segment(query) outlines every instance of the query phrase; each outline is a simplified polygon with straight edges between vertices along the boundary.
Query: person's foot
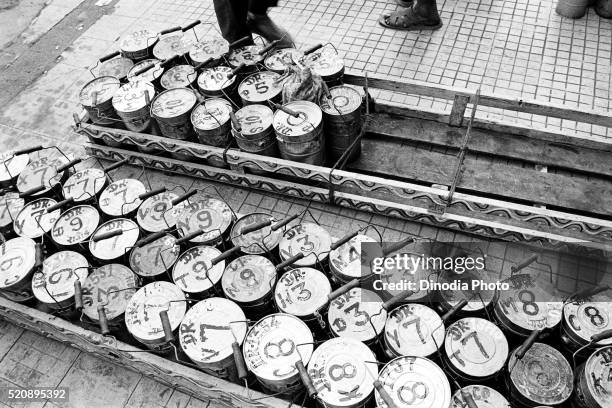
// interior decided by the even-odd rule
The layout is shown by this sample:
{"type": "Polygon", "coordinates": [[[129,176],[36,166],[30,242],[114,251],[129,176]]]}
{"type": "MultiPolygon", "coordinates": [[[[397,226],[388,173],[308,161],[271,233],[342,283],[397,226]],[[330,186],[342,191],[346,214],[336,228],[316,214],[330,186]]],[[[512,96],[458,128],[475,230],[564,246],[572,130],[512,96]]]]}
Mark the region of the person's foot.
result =
{"type": "Polygon", "coordinates": [[[428,29],[433,30],[441,27],[442,23],[437,10],[435,7],[430,10],[424,10],[415,4],[410,7],[399,10],[388,15],[382,15],[379,19],[379,23],[383,26],[389,28],[401,30],[421,30],[428,29]]]}
{"type": "Polygon", "coordinates": [[[399,6],[407,8],[412,6],[414,2],[414,0],[396,0],[396,2],[399,6]]]}
{"type": "Polygon", "coordinates": [[[247,19],[247,23],[252,32],[260,35],[265,38],[268,42],[279,41],[275,47],[281,48],[294,47],[294,43],[289,33],[274,23],[267,14],[261,15],[249,13],[247,19]]]}

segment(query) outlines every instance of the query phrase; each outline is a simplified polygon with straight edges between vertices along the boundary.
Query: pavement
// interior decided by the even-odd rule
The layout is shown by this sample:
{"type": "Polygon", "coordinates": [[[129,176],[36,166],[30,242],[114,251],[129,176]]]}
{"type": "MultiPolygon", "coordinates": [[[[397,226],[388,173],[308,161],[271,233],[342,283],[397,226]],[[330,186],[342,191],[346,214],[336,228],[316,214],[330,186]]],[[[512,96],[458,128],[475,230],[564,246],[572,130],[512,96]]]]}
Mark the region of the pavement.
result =
{"type": "MultiPolygon", "coordinates": [[[[573,20],[555,15],[553,0],[534,2],[523,0],[470,1],[444,0],[438,4],[444,25],[439,31],[407,32],[384,29],[377,24],[379,14],[397,9],[392,1],[326,0],[305,1],[287,0],[270,12],[273,19],[289,30],[299,47],[332,41],[348,67],[393,79],[409,79],[493,92],[523,100],[531,99],[606,112],[611,111],[612,21],[600,19],[591,9],[583,19],[573,20]]],[[[97,58],[117,49],[118,40],[123,34],[145,27],[155,31],[200,19],[204,23],[195,28],[198,38],[218,32],[211,0],[65,0],[31,1],[0,0],[0,43],[5,45],[0,54],[0,76],[4,88],[0,96],[0,146],[2,150],[39,144],[56,144],[69,154],[83,156],[82,139],[71,131],[72,113],[79,111],[77,96],[82,86],[93,77],[88,69],[95,68],[97,58]],[[16,14],[29,21],[17,21],[16,14]]],[[[69,347],[0,321],[0,386],[69,386],[73,389],[70,401],[61,407],[206,407],[208,403],[188,396],[128,370],[99,360],[69,347]]],[[[375,224],[386,240],[396,240],[407,235],[442,241],[473,241],[473,237],[420,224],[313,203],[311,210],[313,218],[339,235],[359,225],[375,224]]],[[[227,186],[213,185],[237,212],[268,211],[279,217],[304,210],[306,203],[227,186]]],[[[564,120],[489,109],[477,111],[477,117],[498,119],[587,137],[611,138],[612,129],[564,120]]],[[[582,265],[571,259],[550,259],[555,286],[565,294],[611,278],[595,265],[582,265]]],[[[449,101],[379,91],[374,93],[375,98],[396,103],[449,112],[449,101]]],[[[486,241],[487,248],[493,253],[491,268],[503,275],[527,253],[519,248],[502,249],[499,243],[486,241]]],[[[155,172],[146,172],[152,185],[189,185],[192,181],[155,172]]],[[[51,407],[57,405],[44,401],[39,404],[7,404],[12,407],[51,407]]],[[[214,184],[198,181],[197,186],[206,188],[214,184]]],[[[138,169],[123,169],[125,175],[138,169]]]]}

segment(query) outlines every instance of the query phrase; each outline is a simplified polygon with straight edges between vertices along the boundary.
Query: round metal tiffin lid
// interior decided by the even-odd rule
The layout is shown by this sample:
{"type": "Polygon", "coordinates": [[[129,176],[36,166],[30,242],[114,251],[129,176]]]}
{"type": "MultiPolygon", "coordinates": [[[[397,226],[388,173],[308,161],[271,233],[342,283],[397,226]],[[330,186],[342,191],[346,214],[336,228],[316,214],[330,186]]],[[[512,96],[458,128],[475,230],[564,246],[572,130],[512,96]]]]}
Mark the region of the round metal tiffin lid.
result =
{"type": "Polygon", "coordinates": [[[0,153],[0,163],[2,163],[0,166],[0,183],[5,183],[10,181],[19,175],[27,166],[30,161],[30,158],[28,154],[22,154],[15,156],[13,151],[11,150],[4,152],[0,153]]]}
{"type": "Polygon", "coordinates": [[[280,81],[281,75],[277,73],[269,71],[262,71],[250,75],[241,82],[238,88],[239,95],[245,100],[252,103],[261,103],[274,98],[280,94],[282,90],[282,82],[280,81]]]}
{"type": "Polygon", "coordinates": [[[218,240],[230,226],[233,219],[233,214],[231,209],[225,202],[215,198],[209,197],[203,197],[186,206],[177,219],[177,229],[181,236],[185,236],[198,230],[201,229],[205,232],[189,241],[193,243],[206,243],[218,240]]]}
{"type": "Polygon", "coordinates": [[[475,403],[477,408],[511,408],[510,404],[506,398],[500,393],[494,389],[483,385],[468,385],[460,390],[456,391],[452,398],[452,404],[450,408],[463,408],[468,407],[467,403],[464,399],[462,392],[465,392],[470,395],[475,403]]]}
{"type": "Polygon", "coordinates": [[[362,264],[361,247],[363,243],[374,243],[378,241],[366,235],[359,234],[346,243],[331,251],[329,256],[330,260],[330,267],[334,273],[351,279],[365,277],[365,273],[362,274],[362,264]]]}
{"type": "Polygon", "coordinates": [[[129,260],[130,266],[138,276],[149,277],[155,277],[164,273],[172,267],[178,258],[180,250],[180,246],[176,244],[176,238],[169,234],[167,234],[147,244],[140,247],[134,247],[131,251],[129,260]]]}
{"type": "Polygon", "coordinates": [[[61,210],[59,209],[46,213],[47,208],[57,204],[55,200],[47,198],[43,198],[32,201],[25,205],[15,218],[13,225],[15,233],[20,236],[34,239],[39,238],[51,230],[54,224],[61,214],[61,210]]]}
{"type": "MultiPolygon", "coordinates": [[[[398,408],[408,408],[412,407],[427,408],[436,408],[449,407],[451,402],[451,389],[449,381],[441,368],[429,359],[418,357],[403,356],[393,360],[383,367],[378,378],[387,393],[398,408]]],[[[374,392],[378,408],[389,408],[377,391],[374,392]]]]}
{"type": "Polygon", "coordinates": [[[185,88],[177,88],[165,91],[158,95],[152,103],[151,111],[153,116],[164,119],[167,118],[174,118],[187,113],[194,107],[197,102],[197,98],[195,94],[191,89],[185,88]]]}
{"type": "Polygon", "coordinates": [[[120,79],[127,77],[128,72],[134,65],[131,59],[123,57],[113,58],[103,63],[100,67],[98,72],[98,76],[109,76],[114,77],[120,79]]]}
{"type": "Polygon", "coordinates": [[[181,212],[188,206],[186,200],[173,206],[172,201],[180,197],[172,191],[166,191],[148,198],[143,201],[139,207],[136,215],[136,219],[140,227],[147,232],[157,232],[170,229],[174,227],[177,219],[181,212]]]}
{"type": "Polygon", "coordinates": [[[269,69],[275,71],[284,71],[289,65],[298,63],[303,56],[302,52],[294,48],[280,48],[282,49],[277,49],[268,54],[264,61],[264,65],[269,69]]]}
{"type": "Polygon", "coordinates": [[[331,97],[329,98],[325,96],[322,97],[320,103],[321,108],[327,115],[345,115],[353,113],[361,107],[362,101],[362,96],[356,89],[343,85],[330,88],[329,92],[331,97]]]}
{"type": "Polygon", "coordinates": [[[304,57],[302,63],[311,69],[315,73],[325,78],[337,75],[344,69],[344,63],[343,61],[336,52],[328,47],[325,47],[304,57]]]}
{"type": "MultiPolygon", "coordinates": [[[[585,344],[589,342],[592,336],[603,332],[612,329],[612,299],[604,294],[599,294],[585,300],[583,299],[564,303],[563,316],[566,327],[572,331],[572,335],[581,339],[585,344]]],[[[612,344],[612,338],[608,338],[596,343],[601,346],[612,344]]]]}
{"type": "Polygon", "coordinates": [[[232,85],[236,80],[236,76],[228,77],[232,73],[232,69],[226,66],[218,66],[214,67],[203,69],[197,81],[199,88],[205,91],[220,91],[232,85]]]}
{"type": "Polygon", "coordinates": [[[100,220],[100,216],[96,208],[88,205],[80,205],[69,209],[61,214],[55,223],[51,231],[51,235],[53,239],[57,244],[66,246],[81,243],[89,239],[99,225],[100,220]]]}
{"type": "Polygon", "coordinates": [[[448,327],[444,347],[449,360],[455,369],[472,377],[489,377],[501,371],[507,359],[509,350],[507,339],[499,328],[493,322],[480,318],[465,318],[457,321],[448,327]]]}
{"type": "Polygon", "coordinates": [[[161,319],[159,315],[160,311],[167,311],[171,329],[174,331],[180,324],[186,312],[186,300],[182,291],[175,285],[168,282],[158,281],[149,284],[138,290],[132,297],[128,303],[125,314],[125,320],[128,331],[139,340],[146,342],[153,342],[163,340],[164,334],[161,319]]]}
{"type": "Polygon", "coordinates": [[[176,33],[163,35],[155,45],[153,49],[153,55],[160,60],[166,60],[177,55],[182,55],[188,52],[192,48],[194,41],[190,36],[186,35],[182,33],[176,33]]]}
{"type": "Polygon", "coordinates": [[[164,69],[161,65],[161,61],[156,59],[146,59],[135,64],[132,68],[128,73],[127,77],[130,82],[137,80],[140,81],[151,82],[151,83],[158,79],[163,73],[164,69]],[[135,74],[141,69],[153,65],[150,69],[137,76],[135,74]]]}
{"type": "Polygon", "coordinates": [[[323,261],[328,255],[331,245],[331,236],[325,229],[318,225],[313,223],[306,222],[294,226],[286,231],[279,243],[280,256],[282,260],[286,260],[301,252],[306,256],[293,264],[299,266],[315,265],[317,261],[323,261]]]}
{"type": "Polygon", "coordinates": [[[25,200],[19,197],[19,194],[15,192],[9,192],[0,197],[0,228],[4,228],[8,227],[12,225],[15,218],[23,208],[25,205],[25,200]]]}
{"type": "Polygon", "coordinates": [[[302,136],[316,130],[321,123],[322,119],[322,110],[315,104],[308,101],[293,101],[282,106],[298,114],[298,118],[279,109],[275,112],[273,120],[273,126],[276,132],[284,136],[292,137],[293,136],[302,136]]]}
{"type": "Polygon", "coordinates": [[[156,43],[158,38],[158,34],[146,29],[142,29],[130,33],[124,36],[120,41],[119,45],[121,50],[125,52],[137,52],[143,50],[145,50],[156,43]]]}
{"type": "Polygon", "coordinates": [[[205,364],[210,364],[222,361],[233,355],[232,342],[236,342],[241,345],[245,337],[247,329],[246,318],[241,308],[233,302],[224,298],[214,297],[199,302],[189,309],[180,325],[179,334],[181,348],[192,361],[205,364]]]}
{"type": "Polygon", "coordinates": [[[249,45],[247,46],[239,47],[231,50],[228,57],[228,61],[232,67],[237,67],[243,63],[248,66],[256,65],[258,63],[263,62],[264,56],[258,53],[265,47],[260,45],[249,45]]]}
{"type": "Polygon", "coordinates": [[[324,342],[314,351],[308,365],[308,373],[312,380],[314,385],[318,392],[317,396],[327,404],[336,407],[352,407],[361,401],[367,400],[374,389],[374,382],[377,371],[376,358],[373,352],[364,344],[351,338],[334,338],[324,342]]]}
{"type": "Polygon", "coordinates": [[[42,272],[34,274],[32,282],[33,293],[38,300],[44,303],[54,305],[58,302],[64,301],[74,296],[74,283],[77,279],[83,283],[88,275],[89,264],[86,258],[82,255],[73,251],[62,251],[54,254],[45,259],[43,263],[42,272]]]}
{"type": "Polygon", "coordinates": [[[69,159],[60,154],[49,153],[42,154],[35,158],[33,158],[23,171],[19,175],[17,179],[17,187],[20,192],[25,192],[37,187],[44,186],[42,191],[32,194],[33,197],[38,197],[44,195],[61,182],[61,180],[65,173],[65,171],[58,172],[57,169],[69,162],[69,159]]]}
{"type": "Polygon", "coordinates": [[[330,304],[328,312],[328,320],[330,329],[335,336],[353,338],[365,342],[373,340],[383,331],[387,317],[387,313],[382,307],[382,299],[375,293],[371,291],[357,287],[333,300],[330,304]]]}
{"type": "Polygon", "coordinates": [[[389,313],[385,327],[385,342],[395,355],[409,355],[423,357],[427,357],[435,353],[444,342],[445,334],[443,322],[437,313],[432,309],[426,306],[419,304],[405,304],[396,308],[389,313]]]}
{"type": "Polygon", "coordinates": [[[323,273],[313,268],[296,268],[285,272],[280,278],[275,289],[275,303],[280,311],[301,317],[310,316],[324,307],[328,300],[328,296],[331,292],[331,286],[329,281],[323,273]]]}
{"type": "Polygon", "coordinates": [[[591,399],[593,399],[598,403],[600,407],[608,407],[612,406],[612,379],[611,375],[612,346],[608,346],[596,350],[587,360],[585,364],[585,369],[586,383],[591,399]]]}
{"type": "Polygon", "coordinates": [[[155,88],[151,83],[143,80],[136,79],[121,86],[114,96],[112,103],[116,111],[121,112],[133,112],[144,108],[148,105],[145,93],[149,95],[148,99],[149,103],[155,96],[155,88]]]}
{"type": "Polygon", "coordinates": [[[229,51],[229,46],[226,40],[219,37],[213,37],[194,43],[189,52],[189,56],[192,61],[197,64],[204,62],[211,58],[217,59],[229,51]]]}
{"type": "Polygon", "coordinates": [[[197,78],[197,74],[193,66],[189,65],[178,65],[171,68],[164,73],[161,78],[160,82],[163,88],[167,89],[171,89],[187,87],[194,82],[197,78]]]}
{"type": "Polygon", "coordinates": [[[107,178],[106,174],[103,170],[95,168],[85,168],[87,169],[80,170],[71,175],[64,184],[62,189],[64,197],[67,199],[72,198],[76,202],[86,201],[94,197],[102,190],[105,185],[107,178]]]}
{"type": "Polygon", "coordinates": [[[31,238],[17,237],[3,243],[0,252],[0,289],[4,289],[9,288],[25,279],[33,269],[35,264],[35,256],[36,252],[35,243],[31,238]]]}
{"type": "Polygon", "coordinates": [[[122,216],[130,213],[138,208],[143,201],[138,197],[148,191],[143,183],[136,179],[120,179],[108,185],[100,195],[99,206],[102,212],[111,216],[122,216]]]}
{"type": "Polygon", "coordinates": [[[99,318],[98,309],[99,305],[103,305],[107,319],[112,320],[124,314],[128,303],[137,290],[137,279],[135,274],[126,266],[119,264],[108,264],[94,270],[86,279],[82,286],[83,300],[83,313],[92,320],[97,322],[99,318]]]}
{"type": "Polygon", "coordinates": [[[181,254],[178,259],[172,271],[172,278],[176,285],[183,291],[187,293],[199,293],[209,290],[220,281],[224,271],[226,261],[222,261],[212,266],[212,260],[221,255],[220,251],[213,247],[201,245],[190,248],[181,254]]]}
{"type": "Polygon", "coordinates": [[[111,100],[120,87],[120,81],[116,77],[108,76],[96,78],[87,83],[82,89],[79,95],[79,100],[82,105],[88,107],[92,107],[97,106],[109,100],[111,100]],[[95,92],[95,98],[93,97],[95,92]]]}
{"type": "Polygon", "coordinates": [[[255,135],[264,132],[272,126],[274,112],[267,106],[258,104],[253,104],[251,105],[247,105],[240,109],[236,113],[236,117],[241,127],[240,133],[243,135],[255,135]]]}
{"type": "Polygon", "coordinates": [[[230,114],[233,110],[231,104],[226,99],[220,98],[211,98],[205,100],[194,108],[191,114],[191,121],[194,127],[194,128],[202,130],[211,130],[220,128],[230,120],[230,114]]]}
{"type": "Polygon", "coordinates": [[[243,346],[243,352],[247,368],[258,377],[270,381],[281,381],[295,376],[298,372],[295,366],[296,362],[301,360],[307,366],[313,351],[313,335],[307,325],[298,318],[287,314],[280,313],[269,315],[258,321],[247,333],[243,346]]]}
{"type": "Polygon", "coordinates": [[[138,239],[139,235],[139,229],[136,223],[128,219],[122,218],[118,218],[109,221],[101,225],[94,233],[89,243],[89,248],[92,255],[98,259],[107,261],[116,259],[128,254],[129,250],[134,246],[138,239]],[[121,234],[114,237],[97,241],[92,240],[97,236],[117,230],[123,230],[121,234]]]}
{"type": "Polygon", "coordinates": [[[521,395],[528,398],[535,403],[554,406],[565,402],[573,392],[573,374],[572,369],[567,361],[560,352],[550,346],[540,343],[534,343],[522,359],[516,361],[516,349],[511,355],[507,366],[512,368],[510,375],[511,385],[516,388],[521,395]]]}
{"type": "Polygon", "coordinates": [[[223,291],[226,297],[239,303],[257,302],[272,292],[276,279],[276,271],[275,267],[270,260],[262,256],[256,255],[246,255],[237,258],[228,264],[222,276],[222,285],[223,291]]]}

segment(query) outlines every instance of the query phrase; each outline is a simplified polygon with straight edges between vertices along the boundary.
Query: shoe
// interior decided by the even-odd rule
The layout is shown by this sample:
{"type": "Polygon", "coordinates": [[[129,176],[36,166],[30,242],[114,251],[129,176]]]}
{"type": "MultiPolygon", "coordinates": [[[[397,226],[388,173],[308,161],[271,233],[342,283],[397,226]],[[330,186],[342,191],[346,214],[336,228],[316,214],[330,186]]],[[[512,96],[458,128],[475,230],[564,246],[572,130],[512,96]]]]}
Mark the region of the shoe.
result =
{"type": "Polygon", "coordinates": [[[400,6],[406,8],[408,8],[412,6],[414,2],[414,0],[396,0],[396,3],[400,6]]]}
{"type": "Polygon", "coordinates": [[[249,12],[247,18],[247,23],[252,32],[265,38],[269,42],[280,40],[275,47],[279,48],[285,48],[294,47],[294,43],[289,33],[274,23],[267,14],[261,15],[257,15],[249,12]]]}
{"type": "Polygon", "coordinates": [[[413,5],[409,8],[399,10],[388,15],[382,15],[379,19],[379,24],[385,27],[400,30],[405,30],[409,31],[414,30],[434,30],[439,28],[443,25],[436,8],[429,16],[424,16],[419,13],[416,7],[413,5]]]}

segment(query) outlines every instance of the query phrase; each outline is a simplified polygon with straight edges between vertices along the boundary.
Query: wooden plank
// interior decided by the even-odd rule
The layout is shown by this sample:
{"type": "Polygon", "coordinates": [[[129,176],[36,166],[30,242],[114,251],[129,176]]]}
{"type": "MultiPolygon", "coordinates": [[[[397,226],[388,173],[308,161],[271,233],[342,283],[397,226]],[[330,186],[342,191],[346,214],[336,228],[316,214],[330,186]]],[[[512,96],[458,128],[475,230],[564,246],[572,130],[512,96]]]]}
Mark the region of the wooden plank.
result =
{"type": "Polygon", "coordinates": [[[461,126],[463,121],[468,102],[470,98],[466,96],[459,95],[455,95],[449,119],[449,125],[457,127],[461,126]]]}
{"type": "MultiPolygon", "coordinates": [[[[470,151],[489,154],[501,157],[516,159],[530,163],[585,172],[612,177],[612,152],[601,151],[582,147],[580,148],[550,142],[527,137],[472,128],[470,140],[468,146],[470,151]]],[[[373,119],[374,124],[368,130],[368,137],[377,136],[382,136],[415,142],[423,142],[439,146],[448,146],[460,149],[462,137],[465,132],[464,128],[458,129],[445,124],[417,118],[410,120],[394,115],[379,113],[373,119]]]]}
{"type": "MultiPolygon", "coordinates": [[[[464,163],[466,168],[457,188],[506,198],[510,200],[518,200],[591,213],[612,215],[612,183],[598,180],[583,180],[558,174],[544,173],[507,165],[482,161],[467,157],[464,163]]],[[[455,172],[456,160],[455,156],[442,154],[388,141],[367,139],[362,142],[362,156],[348,167],[354,170],[437,184],[450,185],[455,172]]]]}
{"type": "Polygon", "coordinates": [[[44,335],[103,359],[133,370],[144,375],[155,379],[160,382],[201,399],[208,400],[215,406],[219,405],[232,408],[241,408],[247,406],[253,408],[287,408],[288,402],[274,397],[256,400],[267,396],[254,390],[252,394],[253,399],[249,399],[244,387],[212,376],[200,371],[176,363],[151,353],[138,352],[139,349],[115,340],[87,330],[61,319],[0,297],[0,314],[4,319],[24,328],[44,335]]]}
{"type": "MultiPolygon", "coordinates": [[[[530,100],[512,99],[493,94],[482,92],[479,101],[479,105],[564,119],[610,127],[612,127],[612,115],[580,108],[569,108],[562,105],[530,100]]],[[[471,97],[475,91],[417,81],[402,80],[401,82],[368,75],[368,87],[404,93],[453,100],[456,95],[471,97]]],[[[352,85],[365,86],[365,78],[357,73],[348,70],[344,77],[344,82],[352,85]]]]}

